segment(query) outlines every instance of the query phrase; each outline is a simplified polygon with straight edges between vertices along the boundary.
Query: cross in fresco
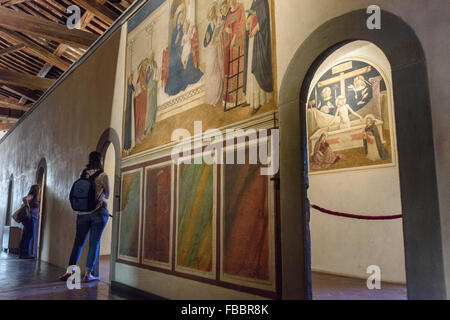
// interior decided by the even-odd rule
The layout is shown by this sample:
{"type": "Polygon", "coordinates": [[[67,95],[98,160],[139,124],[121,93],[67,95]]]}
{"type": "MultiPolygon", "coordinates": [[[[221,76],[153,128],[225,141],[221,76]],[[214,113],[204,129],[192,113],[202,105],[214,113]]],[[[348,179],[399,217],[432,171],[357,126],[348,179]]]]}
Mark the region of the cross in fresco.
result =
{"type": "MultiPolygon", "coordinates": [[[[371,71],[371,66],[366,66],[366,67],[359,69],[346,73],[345,74],[345,69],[340,72],[339,75],[329,79],[319,82],[317,86],[319,88],[332,84],[339,82],[340,82],[340,88],[341,90],[340,95],[344,97],[346,97],[345,90],[346,92],[345,81],[345,80],[363,74],[367,73],[371,71]]],[[[347,70],[351,68],[351,64],[350,63],[349,68],[347,66],[347,70]]]]}

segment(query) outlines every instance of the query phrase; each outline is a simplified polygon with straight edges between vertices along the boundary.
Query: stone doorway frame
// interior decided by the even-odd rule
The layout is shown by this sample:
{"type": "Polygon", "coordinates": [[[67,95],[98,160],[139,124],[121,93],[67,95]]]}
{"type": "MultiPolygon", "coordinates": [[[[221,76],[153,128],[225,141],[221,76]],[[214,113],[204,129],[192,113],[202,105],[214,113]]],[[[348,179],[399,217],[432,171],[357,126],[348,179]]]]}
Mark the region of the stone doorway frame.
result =
{"type": "Polygon", "coordinates": [[[279,102],[280,148],[280,205],[282,256],[282,299],[311,299],[312,293],[311,284],[308,212],[305,183],[307,178],[307,173],[304,169],[305,149],[304,144],[306,133],[305,108],[308,88],[314,73],[318,67],[328,55],[347,43],[358,40],[370,41],[382,50],[391,64],[396,125],[405,253],[407,288],[408,299],[445,299],[446,295],[439,204],[438,200],[428,78],[424,52],[421,44],[413,29],[400,18],[386,11],[381,10],[382,30],[369,30],[366,26],[367,15],[366,10],[356,10],[332,19],[321,25],[300,45],[288,66],[280,87],[279,102]],[[414,114],[408,111],[414,106],[414,114]]]}

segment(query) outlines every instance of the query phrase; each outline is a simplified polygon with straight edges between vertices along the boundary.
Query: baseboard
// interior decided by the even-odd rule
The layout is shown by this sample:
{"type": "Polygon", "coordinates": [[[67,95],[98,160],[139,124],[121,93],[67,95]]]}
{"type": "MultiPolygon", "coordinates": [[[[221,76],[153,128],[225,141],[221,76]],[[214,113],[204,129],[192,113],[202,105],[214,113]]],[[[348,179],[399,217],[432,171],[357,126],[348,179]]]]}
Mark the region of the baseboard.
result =
{"type": "Polygon", "coordinates": [[[120,293],[133,296],[134,301],[135,300],[168,300],[164,298],[136,288],[114,281],[111,281],[110,287],[112,292],[113,292],[120,295],[120,293]]]}
{"type": "MultiPolygon", "coordinates": [[[[367,277],[360,276],[352,274],[340,272],[330,271],[327,269],[316,268],[312,268],[311,271],[313,272],[331,275],[356,279],[367,280],[369,275],[367,275],[367,277]]],[[[392,280],[383,280],[380,282],[387,284],[406,285],[406,281],[392,280]]]]}

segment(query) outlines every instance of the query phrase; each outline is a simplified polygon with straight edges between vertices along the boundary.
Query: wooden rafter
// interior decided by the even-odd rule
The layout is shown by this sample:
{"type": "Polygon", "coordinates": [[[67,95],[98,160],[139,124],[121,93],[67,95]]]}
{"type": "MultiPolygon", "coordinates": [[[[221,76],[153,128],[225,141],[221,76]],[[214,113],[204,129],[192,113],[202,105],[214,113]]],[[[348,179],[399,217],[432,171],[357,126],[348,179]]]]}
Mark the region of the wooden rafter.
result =
{"type": "Polygon", "coordinates": [[[0,27],[0,31],[5,37],[15,41],[16,42],[24,44],[29,52],[34,55],[40,58],[48,63],[56,66],[62,70],[66,70],[71,64],[71,63],[65,61],[60,58],[47,50],[34,43],[30,41],[25,37],[16,32],[12,32],[4,28],[0,27]]]}
{"type": "Polygon", "coordinates": [[[10,70],[0,69],[0,78],[2,83],[9,85],[19,86],[32,89],[45,91],[47,89],[53,84],[55,80],[53,79],[42,78],[24,73],[15,72],[10,70]]]}
{"type": "Polygon", "coordinates": [[[0,7],[0,26],[13,31],[17,31],[42,37],[78,47],[88,48],[97,38],[97,36],[91,33],[75,29],[69,29],[64,25],[50,21],[46,19],[37,17],[27,14],[0,7]]]}
{"type": "Polygon", "coordinates": [[[6,48],[0,49],[0,57],[7,54],[12,53],[19,50],[23,49],[26,46],[22,43],[20,43],[6,48]]]}
{"type": "Polygon", "coordinates": [[[92,12],[93,14],[109,24],[111,24],[119,17],[116,13],[97,1],[95,0],[74,0],[72,1],[84,8],[88,11],[92,12]]]}
{"type": "Polygon", "coordinates": [[[31,106],[31,104],[26,105],[20,104],[20,100],[15,99],[11,97],[8,97],[0,96],[0,107],[4,107],[10,109],[16,110],[27,111],[31,106]]]}

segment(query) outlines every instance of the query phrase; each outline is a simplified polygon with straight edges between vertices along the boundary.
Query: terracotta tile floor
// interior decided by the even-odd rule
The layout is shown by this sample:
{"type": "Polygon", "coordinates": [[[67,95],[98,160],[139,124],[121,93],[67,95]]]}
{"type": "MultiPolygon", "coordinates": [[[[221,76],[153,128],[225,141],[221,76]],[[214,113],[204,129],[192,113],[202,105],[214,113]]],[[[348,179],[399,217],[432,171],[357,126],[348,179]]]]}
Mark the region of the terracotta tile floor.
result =
{"type": "Polygon", "coordinates": [[[326,274],[314,272],[312,274],[313,300],[406,300],[406,285],[396,284],[381,283],[381,290],[369,290],[366,285],[366,280],[326,274]]]}

